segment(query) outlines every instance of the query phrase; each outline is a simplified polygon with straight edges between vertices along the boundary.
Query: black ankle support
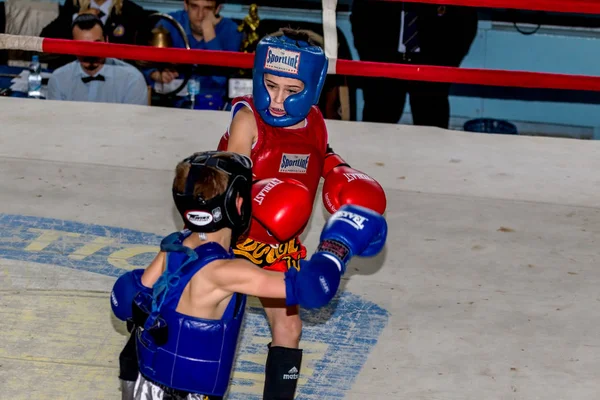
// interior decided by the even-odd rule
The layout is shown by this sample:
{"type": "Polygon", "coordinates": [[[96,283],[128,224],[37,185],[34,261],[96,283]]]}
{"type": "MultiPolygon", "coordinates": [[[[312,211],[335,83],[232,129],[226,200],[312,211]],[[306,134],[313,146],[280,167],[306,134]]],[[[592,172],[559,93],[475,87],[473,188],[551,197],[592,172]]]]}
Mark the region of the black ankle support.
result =
{"type": "Polygon", "coordinates": [[[300,372],[302,357],[302,350],[268,345],[269,349],[265,371],[265,382],[263,400],[293,400],[300,372]]]}

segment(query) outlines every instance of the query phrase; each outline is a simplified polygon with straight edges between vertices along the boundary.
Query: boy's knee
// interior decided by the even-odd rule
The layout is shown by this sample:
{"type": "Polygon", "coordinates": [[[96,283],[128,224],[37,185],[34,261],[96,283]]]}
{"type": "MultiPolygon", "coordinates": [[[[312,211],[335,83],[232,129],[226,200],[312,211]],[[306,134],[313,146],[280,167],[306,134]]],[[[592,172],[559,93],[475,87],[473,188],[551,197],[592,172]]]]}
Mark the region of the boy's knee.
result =
{"type": "Polygon", "coordinates": [[[297,341],[300,337],[302,332],[302,322],[300,318],[286,318],[281,320],[275,319],[273,321],[272,332],[274,341],[278,342],[278,339],[282,339],[293,340],[297,341]]]}

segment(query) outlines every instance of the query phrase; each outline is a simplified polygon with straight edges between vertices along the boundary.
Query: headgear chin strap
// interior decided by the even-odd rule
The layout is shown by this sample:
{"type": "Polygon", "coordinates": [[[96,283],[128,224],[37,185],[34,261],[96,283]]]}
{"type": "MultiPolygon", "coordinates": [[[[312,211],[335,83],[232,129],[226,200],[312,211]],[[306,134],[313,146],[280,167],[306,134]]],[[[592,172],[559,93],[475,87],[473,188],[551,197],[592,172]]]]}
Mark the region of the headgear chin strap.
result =
{"type": "Polygon", "coordinates": [[[184,194],[173,189],[173,196],[175,204],[185,223],[186,228],[194,232],[210,233],[226,227],[231,228],[233,240],[245,233],[249,226],[251,217],[251,204],[252,162],[248,157],[235,153],[227,152],[210,151],[195,154],[185,159],[191,166],[186,182],[184,194]],[[208,200],[198,196],[194,196],[194,187],[203,170],[209,166],[227,174],[229,178],[226,189],[223,193],[208,200]],[[240,214],[237,208],[236,202],[238,194],[243,200],[240,214]]]}
{"type": "Polygon", "coordinates": [[[328,61],[321,47],[311,45],[307,42],[294,40],[285,36],[276,37],[268,35],[259,42],[256,49],[253,73],[253,98],[256,109],[267,124],[278,127],[284,127],[293,125],[303,120],[308,114],[312,105],[317,104],[327,75],[328,61]],[[289,96],[284,102],[285,115],[280,117],[273,116],[269,111],[271,99],[263,79],[266,73],[282,77],[298,79],[304,83],[304,89],[300,92],[289,96]]]}

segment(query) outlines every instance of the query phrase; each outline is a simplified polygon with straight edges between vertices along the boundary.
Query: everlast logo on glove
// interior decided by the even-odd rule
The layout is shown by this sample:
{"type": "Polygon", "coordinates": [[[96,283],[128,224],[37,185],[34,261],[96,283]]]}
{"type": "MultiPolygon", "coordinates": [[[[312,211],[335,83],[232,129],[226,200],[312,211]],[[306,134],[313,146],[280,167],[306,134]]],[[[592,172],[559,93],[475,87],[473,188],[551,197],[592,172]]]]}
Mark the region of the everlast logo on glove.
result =
{"type": "Polygon", "coordinates": [[[253,201],[254,199],[258,204],[262,204],[266,194],[270,191],[276,186],[284,182],[281,181],[281,180],[274,178],[254,197],[253,201]]]}
{"type": "Polygon", "coordinates": [[[114,306],[117,307],[118,307],[119,304],[117,299],[114,293],[115,292],[111,292],[111,300],[114,306]]]}
{"type": "Polygon", "coordinates": [[[324,293],[329,293],[330,291],[330,290],[329,286],[325,277],[321,275],[319,278],[319,281],[323,290],[324,293]]]}
{"type": "Polygon", "coordinates": [[[279,172],[288,173],[306,173],[307,171],[310,154],[292,154],[284,153],[282,156],[279,172]]]}
{"type": "Polygon", "coordinates": [[[367,175],[362,173],[344,173],[345,178],[346,176],[347,182],[350,182],[354,180],[358,180],[360,179],[365,180],[374,181],[374,179],[367,175]]]}
{"type": "Polygon", "coordinates": [[[349,212],[343,211],[339,211],[331,217],[345,222],[349,224],[358,230],[362,230],[364,227],[364,222],[368,220],[368,219],[359,215],[349,212]]]}

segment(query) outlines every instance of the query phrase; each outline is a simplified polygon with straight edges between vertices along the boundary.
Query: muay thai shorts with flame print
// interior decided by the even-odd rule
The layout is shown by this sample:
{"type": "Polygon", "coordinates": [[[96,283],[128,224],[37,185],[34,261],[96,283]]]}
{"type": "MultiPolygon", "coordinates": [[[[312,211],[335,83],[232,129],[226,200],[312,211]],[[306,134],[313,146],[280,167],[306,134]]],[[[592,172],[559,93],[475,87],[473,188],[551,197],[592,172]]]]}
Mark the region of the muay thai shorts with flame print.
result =
{"type": "Polygon", "coordinates": [[[289,268],[296,268],[299,272],[300,268],[300,260],[306,258],[307,253],[305,248],[297,237],[287,242],[276,245],[265,244],[249,238],[238,242],[233,250],[237,258],[243,258],[264,269],[286,273],[289,268]]]}

